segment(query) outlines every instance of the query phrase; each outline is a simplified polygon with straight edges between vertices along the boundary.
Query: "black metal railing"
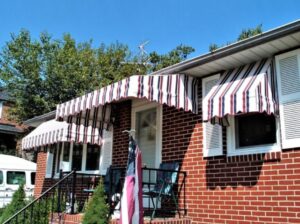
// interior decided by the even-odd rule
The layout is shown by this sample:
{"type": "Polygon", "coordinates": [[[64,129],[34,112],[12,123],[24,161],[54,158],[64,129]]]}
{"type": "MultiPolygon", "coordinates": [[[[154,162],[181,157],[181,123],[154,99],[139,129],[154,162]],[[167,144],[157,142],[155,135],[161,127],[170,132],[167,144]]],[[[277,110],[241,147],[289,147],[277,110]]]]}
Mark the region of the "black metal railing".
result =
{"type": "MultiPolygon", "coordinates": [[[[144,215],[147,216],[147,215],[152,216],[154,208],[153,201],[155,205],[156,203],[151,198],[149,192],[158,193],[159,189],[159,186],[158,173],[175,173],[176,179],[172,185],[169,194],[163,194],[158,204],[158,208],[156,208],[156,212],[157,216],[166,217],[171,216],[175,213],[186,215],[187,211],[186,206],[186,172],[184,171],[169,170],[165,169],[150,168],[142,167],[143,179],[142,185],[143,187],[143,199],[144,215]],[[171,197],[171,190],[175,197],[177,205],[175,205],[171,197]]],[[[120,211],[120,205],[117,204],[120,202],[122,188],[123,185],[126,171],[125,168],[111,168],[110,176],[110,180],[114,177],[116,173],[121,173],[120,184],[114,180],[109,182],[111,182],[108,200],[111,209],[111,213],[120,211]]],[[[158,195],[155,200],[158,200],[158,195]]]]}
{"type": "MultiPolygon", "coordinates": [[[[83,212],[86,204],[88,200],[92,195],[101,178],[103,178],[104,189],[107,195],[107,202],[110,208],[110,212],[111,214],[119,212],[121,195],[126,172],[126,168],[111,167],[109,171],[105,177],[98,174],[91,174],[76,172],[75,170],[70,172],[64,172],[60,171],[60,175],[58,180],[52,179],[56,183],[18,212],[3,223],[6,224],[18,223],[29,224],[46,224],[54,222],[57,223],[63,223],[63,216],[65,213],[72,214],[83,212]]],[[[143,167],[143,180],[142,184],[144,193],[154,191],[157,187],[158,172],[169,172],[176,173],[176,180],[172,187],[174,194],[179,201],[177,201],[178,206],[174,206],[173,202],[169,200],[162,200],[159,204],[158,202],[157,214],[165,217],[176,212],[186,214],[186,191],[185,186],[186,176],[186,172],[172,170],[149,168],[143,167]]],[[[148,194],[143,194],[143,203],[145,215],[153,213],[153,202],[148,194]]]]}
{"type": "Polygon", "coordinates": [[[14,215],[4,222],[4,224],[20,223],[25,224],[47,224],[57,218],[60,219],[60,215],[54,217],[54,213],[60,214],[67,210],[72,210],[72,206],[74,208],[75,203],[73,199],[72,187],[74,176],[76,177],[76,171],[73,171],[66,175],[64,177],[61,171],[60,174],[60,180],[51,187],[44,192],[38,197],[32,201],[22,209],[16,213],[14,215]]]}

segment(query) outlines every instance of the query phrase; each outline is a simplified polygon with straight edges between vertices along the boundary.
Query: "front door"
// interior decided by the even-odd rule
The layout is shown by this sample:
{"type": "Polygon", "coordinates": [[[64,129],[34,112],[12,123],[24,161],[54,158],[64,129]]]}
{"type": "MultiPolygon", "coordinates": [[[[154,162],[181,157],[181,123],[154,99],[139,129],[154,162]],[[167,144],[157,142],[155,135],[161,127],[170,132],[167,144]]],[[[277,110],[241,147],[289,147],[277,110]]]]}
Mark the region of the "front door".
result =
{"type": "MultiPolygon", "coordinates": [[[[132,118],[132,128],[135,129],[135,139],[141,151],[142,155],[142,166],[149,168],[158,168],[161,161],[161,106],[153,103],[149,103],[141,105],[141,101],[137,101],[137,103],[133,103],[132,118]]],[[[148,172],[144,170],[143,175],[143,183],[155,183],[156,179],[156,173],[152,171],[153,172],[148,172]]],[[[150,201],[148,200],[144,200],[144,206],[151,206],[150,201]]],[[[145,184],[144,187],[144,191],[149,190],[149,185],[145,184]]]]}

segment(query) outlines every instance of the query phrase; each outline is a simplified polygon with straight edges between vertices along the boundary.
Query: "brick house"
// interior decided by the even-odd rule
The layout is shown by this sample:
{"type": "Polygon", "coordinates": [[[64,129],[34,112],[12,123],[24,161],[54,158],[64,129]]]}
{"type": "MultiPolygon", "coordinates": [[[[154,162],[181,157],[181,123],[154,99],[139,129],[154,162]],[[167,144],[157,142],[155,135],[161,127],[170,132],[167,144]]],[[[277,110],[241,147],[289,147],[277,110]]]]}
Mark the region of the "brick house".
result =
{"type": "Polygon", "coordinates": [[[4,89],[0,89],[0,153],[3,154],[9,154],[14,155],[18,154],[17,150],[18,146],[17,141],[18,143],[18,139],[24,132],[24,128],[15,121],[11,120],[9,117],[9,110],[12,106],[14,102],[13,101],[9,96],[6,90],[4,89]]]}
{"type": "Polygon", "coordinates": [[[67,170],[75,168],[83,173],[104,174],[107,167],[111,165],[122,167],[126,166],[128,150],[128,135],[122,131],[133,128],[137,131],[135,137],[142,151],[144,164],[148,167],[158,167],[161,162],[179,162],[181,171],[186,171],[185,194],[180,193],[180,206],[186,206],[185,218],[175,217],[175,221],[165,220],[159,223],[300,223],[300,119],[296,117],[300,112],[300,20],[264,33],[166,68],[144,77],[134,76],[94,92],[57,106],[56,119],[65,121],[67,134],[61,132],[55,148],[47,146],[51,138],[45,135],[47,128],[42,129],[22,143],[24,149],[44,147],[38,154],[37,167],[36,196],[46,189],[58,175],[59,168],[67,170]],[[40,133],[44,134],[40,140],[36,140],[40,133]]]}

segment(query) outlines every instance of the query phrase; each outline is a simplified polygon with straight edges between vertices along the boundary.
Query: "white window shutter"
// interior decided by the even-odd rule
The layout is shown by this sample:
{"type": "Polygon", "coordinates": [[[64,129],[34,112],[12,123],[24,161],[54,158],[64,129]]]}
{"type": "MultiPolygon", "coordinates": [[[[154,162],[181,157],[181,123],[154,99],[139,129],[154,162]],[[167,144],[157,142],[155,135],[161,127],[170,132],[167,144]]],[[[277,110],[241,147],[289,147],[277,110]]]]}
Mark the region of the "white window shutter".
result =
{"type": "Polygon", "coordinates": [[[283,148],[289,148],[300,147],[300,121],[299,117],[300,113],[300,50],[296,50],[276,56],[276,68],[278,89],[279,107],[280,118],[281,136],[281,142],[283,148]]]}
{"type": "Polygon", "coordinates": [[[52,175],[53,161],[54,156],[53,153],[49,152],[47,152],[47,159],[46,172],[46,176],[48,177],[52,175]]]}
{"type": "Polygon", "coordinates": [[[108,167],[112,164],[112,155],[113,137],[113,131],[108,131],[104,130],[103,135],[103,143],[101,147],[100,166],[100,173],[101,175],[105,175],[108,167]]]}
{"type": "MultiPolygon", "coordinates": [[[[217,124],[213,125],[209,122],[203,122],[203,156],[205,157],[209,157],[214,156],[223,155],[222,132],[222,128],[221,126],[217,124]]],[[[202,99],[207,95],[212,88],[218,81],[220,77],[220,75],[215,75],[202,79],[202,99]]]]}

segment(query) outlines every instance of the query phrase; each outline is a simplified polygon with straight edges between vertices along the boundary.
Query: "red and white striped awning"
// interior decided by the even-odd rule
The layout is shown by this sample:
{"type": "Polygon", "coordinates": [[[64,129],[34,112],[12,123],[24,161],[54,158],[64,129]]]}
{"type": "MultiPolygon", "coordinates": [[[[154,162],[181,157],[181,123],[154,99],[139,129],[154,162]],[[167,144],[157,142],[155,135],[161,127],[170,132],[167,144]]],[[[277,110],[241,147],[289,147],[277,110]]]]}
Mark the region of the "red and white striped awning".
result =
{"type": "MultiPolygon", "coordinates": [[[[72,116],[81,114],[81,123],[98,122],[98,126],[103,124],[110,123],[110,103],[121,99],[133,97],[136,98],[144,98],[150,101],[153,101],[170,106],[173,106],[179,109],[181,108],[185,111],[191,111],[194,113],[198,113],[197,94],[197,79],[193,77],[181,74],[174,75],[157,75],[153,76],[149,75],[142,76],[140,75],[132,76],[82,96],[71,100],[61,104],[57,105],[56,116],[56,120],[68,120],[72,116]],[[106,106],[105,110],[102,106],[106,106]],[[96,107],[98,111],[95,113],[96,107]],[[89,115],[89,119],[85,118],[89,115]]],[[[78,118],[73,117],[73,121],[78,118]]]]}
{"type": "Polygon", "coordinates": [[[98,128],[86,127],[83,125],[77,125],[72,123],[70,124],[66,122],[60,122],[53,120],[45,122],[40,125],[28,135],[22,139],[22,149],[27,150],[60,142],[64,142],[68,141],[69,142],[73,141],[79,143],[88,143],[100,145],[102,144],[101,134],[98,128]]]}
{"type": "Polygon", "coordinates": [[[226,71],[222,73],[219,81],[204,98],[203,103],[203,121],[215,121],[227,115],[234,115],[242,113],[259,112],[266,112],[267,114],[271,114],[277,112],[277,105],[275,95],[275,83],[272,63],[272,59],[268,58],[263,60],[234,69],[226,71]]]}

